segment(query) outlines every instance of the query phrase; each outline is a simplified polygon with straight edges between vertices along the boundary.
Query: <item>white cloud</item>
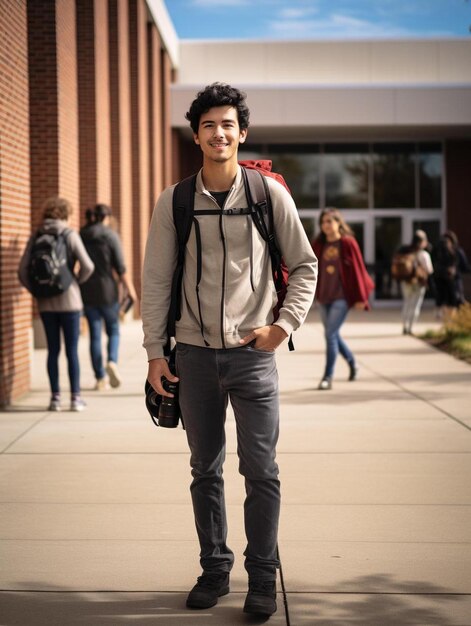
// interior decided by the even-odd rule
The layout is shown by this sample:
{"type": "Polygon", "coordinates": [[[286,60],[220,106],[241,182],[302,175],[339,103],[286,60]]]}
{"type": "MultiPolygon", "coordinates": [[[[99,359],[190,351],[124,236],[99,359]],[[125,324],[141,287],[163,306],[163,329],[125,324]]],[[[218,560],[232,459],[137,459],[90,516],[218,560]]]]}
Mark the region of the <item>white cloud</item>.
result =
{"type": "Polygon", "coordinates": [[[302,37],[317,38],[364,38],[409,37],[416,34],[414,31],[385,22],[374,22],[353,17],[346,14],[335,13],[321,19],[301,19],[269,20],[268,27],[272,35],[285,38],[298,38],[302,37]]]}
{"type": "Polygon", "coordinates": [[[294,20],[303,19],[314,14],[318,12],[318,9],[310,7],[304,8],[289,8],[281,9],[278,14],[280,19],[285,20],[294,20]]]}

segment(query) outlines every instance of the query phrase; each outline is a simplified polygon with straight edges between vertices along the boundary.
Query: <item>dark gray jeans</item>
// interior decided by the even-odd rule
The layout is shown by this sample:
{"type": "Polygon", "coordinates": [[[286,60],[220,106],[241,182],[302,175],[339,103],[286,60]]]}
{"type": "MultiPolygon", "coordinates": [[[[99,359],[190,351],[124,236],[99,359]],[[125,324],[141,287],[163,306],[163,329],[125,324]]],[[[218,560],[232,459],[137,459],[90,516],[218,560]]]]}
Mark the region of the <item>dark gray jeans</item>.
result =
{"type": "Polygon", "coordinates": [[[226,544],[227,526],[224,494],[223,465],[225,458],[225,428],[226,410],[229,398],[233,407],[237,426],[237,451],[239,459],[239,470],[245,479],[246,494],[244,513],[247,547],[245,551],[245,567],[251,580],[276,580],[277,556],[277,540],[280,503],[280,486],[275,458],[279,429],[279,412],[278,379],[274,353],[260,351],[251,346],[228,349],[210,349],[179,343],[177,347],[176,365],[180,381],[180,403],[191,453],[192,481],[191,492],[196,525],[201,550],[200,562],[204,572],[229,572],[235,557],[226,544]]]}

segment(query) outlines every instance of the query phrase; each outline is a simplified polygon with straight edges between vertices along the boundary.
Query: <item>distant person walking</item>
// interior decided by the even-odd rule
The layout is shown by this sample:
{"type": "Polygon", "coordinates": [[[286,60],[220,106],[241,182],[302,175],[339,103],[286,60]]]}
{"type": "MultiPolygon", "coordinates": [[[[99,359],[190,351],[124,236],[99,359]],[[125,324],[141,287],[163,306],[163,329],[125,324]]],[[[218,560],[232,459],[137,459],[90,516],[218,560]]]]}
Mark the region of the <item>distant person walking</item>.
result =
{"type": "Polygon", "coordinates": [[[462,274],[471,272],[471,268],[470,264],[464,251],[459,244],[458,238],[453,231],[448,230],[443,233],[433,255],[436,305],[439,311],[439,316],[452,315],[454,310],[459,306],[465,302],[462,274]]]}
{"type": "Polygon", "coordinates": [[[323,376],[318,386],[319,390],[331,390],[337,356],[339,352],[349,366],[349,381],[356,380],[358,369],[354,355],[340,335],[340,329],[346,318],[350,308],[365,310],[369,309],[368,298],[375,285],[366,270],[360,249],[350,229],[337,209],[327,208],[321,212],[319,220],[320,233],[313,243],[313,248],[319,262],[319,272],[316,299],[319,304],[321,317],[325,332],[326,350],[326,362],[323,376]]]}
{"type": "Polygon", "coordinates": [[[412,334],[413,325],[416,323],[419,317],[430,276],[432,275],[434,270],[430,255],[427,249],[429,245],[428,239],[426,233],[422,230],[417,230],[414,234],[411,244],[403,248],[402,254],[411,258],[413,270],[409,278],[400,281],[400,285],[403,299],[402,316],[403,330],[403,334],[412,334]]]}
{"type": "Polygon", "coordinates": [[[119,293],[118,284],[121,280],[134,302],[137,296],[134,287],[126,272],[121,244],[118,234],[108,226],[112,212],[110,207],[104,204],[97,204],[92,211],[87,211],[87,224],[79,231],[85,247],[95,265],[95,270],[88,281],[80,286],[85,307],[84,312],[88,322],[90,333],[90,354],[96,381],[95,389],[100,391],[108,388],[108,380],[112,387],[120,387],[121,377],[117,366],[120,334],[119,327],[119,293]],[[107,362],[105,370],[102,353],[102,329],[103,321],[107,337],[107,362]]]}
{"type": "Polygon", "coordinates": [[[64,337],[71,394],[70,411],[81,411],[85,408],[80,389],[80,368],[78,354],[78,344],[80,328],[80,318],[83,305],[79,285],[92,274],[94,266],[77,232],[69,228],[67,223],[72,211],[71,204],[63,198],[51,197],[43,204],[43,223],[36,233],[30,238],[20,262],[19,271],[19,278],[22,284],[36,297],[39,311],[46,335],[48,351],[47,360],[47,368],[51,391],[51,398],[48,411],[61,411],[61,396],[58,361],[61,347],[61,330],[64,337]],[[75,262],[79,262],[80,270],[75,274],[75,262]]]}

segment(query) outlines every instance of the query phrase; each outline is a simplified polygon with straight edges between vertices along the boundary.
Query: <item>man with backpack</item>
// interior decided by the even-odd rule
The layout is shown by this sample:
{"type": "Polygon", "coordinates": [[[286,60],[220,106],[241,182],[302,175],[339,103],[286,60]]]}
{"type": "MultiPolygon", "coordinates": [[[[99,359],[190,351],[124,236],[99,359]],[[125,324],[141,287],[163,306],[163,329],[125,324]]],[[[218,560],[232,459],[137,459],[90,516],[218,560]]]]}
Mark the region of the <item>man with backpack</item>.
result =
{"type": "Polygon", "coordinates": [[[216,605],[219,597],[229,592],[229,575],[235,557],[226,543],[227,529],[222,472],[225,453],[225,418],[228,399],[233,406],[237,427],[239,469],[245,480],[247,497],[244,506],[246,536],[245,565],[249,578],[249,588],[244,607],[246,613],[269,616],[276,611],[276,570],[278,566],[277,536],[280,501],[280,486],[275,458],[279,424],[279,402],[275,352],[282,342],[303,323],[313,301],[317,272],[317,261],[302,226],[293,200],[283,186],[271,178],[266,178],[268,197],[258,208],[265,218],[272,219],[276,243],[289,271],[289,286],[275,322],[273,310],[277,303],[272,250],[254,223],[257,218],[248,201],[243,169],[238,163],[238,146],[246,140],[249,118],[244,94],[228,85],[215,82],[199,93],[187,113],[196,143],[203,151],[203,167],[193,181],[192,208],[184,246],[175,222],[180,212],[188,214],[188,205],[175,186],[167,188],[159,198],[151,222],[143,270],[142,311],[144,342],[149,362],[148,381],[161,396],[171,395],[162,387],[162,379],[179,384],[179,400],[190,450],[193,481],[191,491],[203,572],[187,598],[187,607],[203,609],[216,605]],[[173,330],[176,338],[176,366],[178,377],[170,371],[165,355],[173,330]]]}

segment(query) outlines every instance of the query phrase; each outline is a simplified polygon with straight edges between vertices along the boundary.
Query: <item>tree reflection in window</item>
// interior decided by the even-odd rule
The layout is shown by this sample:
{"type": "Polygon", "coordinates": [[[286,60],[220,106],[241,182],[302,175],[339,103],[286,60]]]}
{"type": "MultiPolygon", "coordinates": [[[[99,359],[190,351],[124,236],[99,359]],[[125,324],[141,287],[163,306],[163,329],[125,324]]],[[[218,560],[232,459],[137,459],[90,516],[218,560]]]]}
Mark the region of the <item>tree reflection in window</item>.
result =
{"type": "Polygon", "coordinates": [[[340,209],[357,208],[368,208],[369,158],[367,145],[351,145],[334,144],[325,146],[325,153],[323,157],[323,169],[325,178],[326,200],[326,206],[332,206],[340,209]]]}
{"type": "Polygon", "coordinates": [[[319,208],[319,181],[320,177],[319,166],[319,155],[315,154],[283,153],[275,153],[270,156],[273,162],[272,170],[282,173],[289,186],[298,208],[319,208]]]}
{"type": "Polygon", "coordinates": [[[420,187],[419,204],[420,208],[428,209],[433,208],[441,208],[442,204],[442,156],[440,144],[419,144],[419,181],[420,187]]]}
{"type": "Polygon", "coordinates": [[[415,149],[413,144],[398,143],[400,144],[378,144],[374,146],[374,208],[415,208],[415,149]]]}

